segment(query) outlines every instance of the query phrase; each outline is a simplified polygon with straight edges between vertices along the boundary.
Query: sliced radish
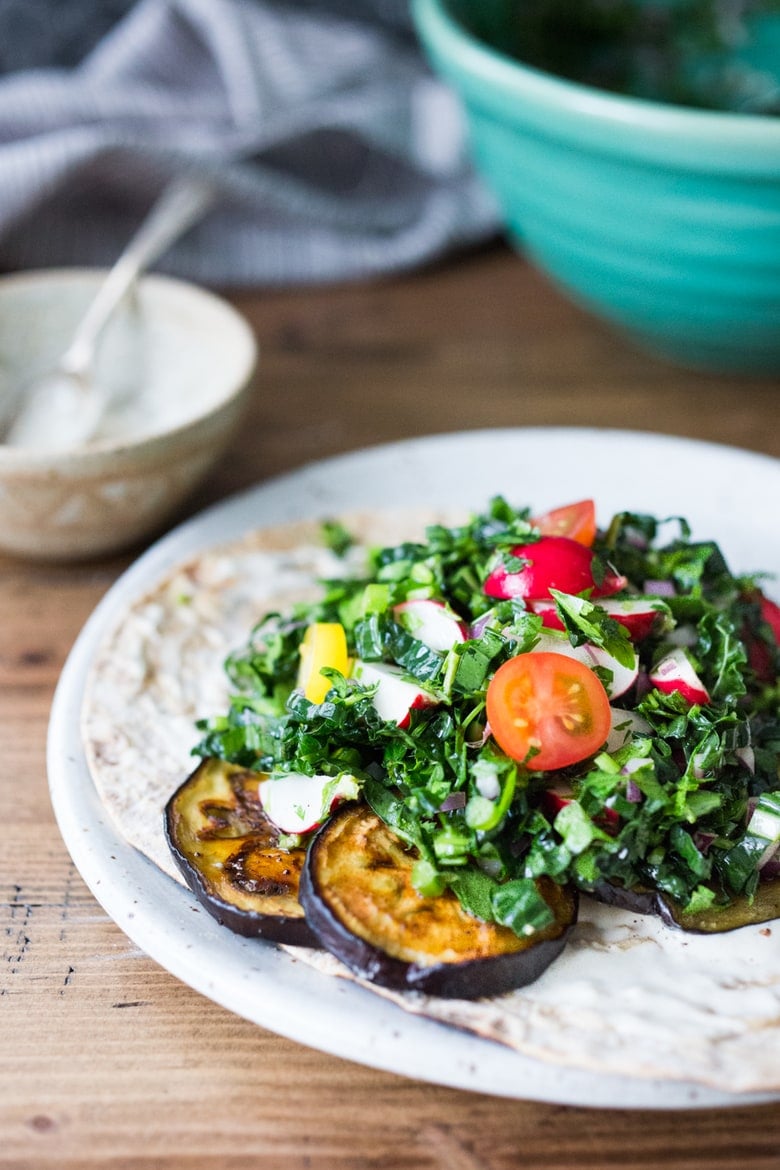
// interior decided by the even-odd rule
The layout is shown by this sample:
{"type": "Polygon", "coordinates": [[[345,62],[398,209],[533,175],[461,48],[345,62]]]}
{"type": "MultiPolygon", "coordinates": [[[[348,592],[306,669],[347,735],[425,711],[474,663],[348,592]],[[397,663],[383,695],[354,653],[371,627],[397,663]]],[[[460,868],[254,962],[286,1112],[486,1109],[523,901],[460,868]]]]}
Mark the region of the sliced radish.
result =
{"type": "Polygon", "coordinates": [[[555,601],[551,598],[529,600],[528,605],[529,609],[535,614],[541,617],[543,625],[546,629],[565,631],[565,626],[558,612],[555,601]]]}
{"type": "Polygon", "coordinates": [[[607,598],[597,602],[611,617],[625,628],[632,640],[639,641],[650,635],[659,623],[662,616],[651,600],[640,598],[623,599],[607,598]]]}
{"type": "Polygon", "coordinates": [[[465,641],[464,626],[457,614],[441,601],[433,599],[412,599],[397,605],[393,608],[393,616],[413,637],[435,651],[447,652],[456,644],[465,641]]]}
{"type": "Polygon", "coordinates": [[[436,697],[405,677],[403,670],[395,665],[380,663],[369,663],[357,659],[353,667],[353,677],[365,686],[377,686],[372,702],[376,710],[382,720],[394,723],[400,727],[408,726],[411,711],[433,705],[438,701],[436,697]]]}
{"type": "Polygon", "coordinates": [[[526,599],[548,597],[550,585],[565,592],[578,593],[593,587],[591,568],[592,555],[587,548],[567,538],[561,537],[543,537],[537,542],[512,548],[511,555],[526,562],[521,568],[512,571],[503,563],[496,565],[485,582],[484,591],[489,596],[503,599],[517,597],[526,599]]]}
{"type": "MultiPolygon", "coordinates": [[[[658,624],[660,617],[659,611],[653,607],[653,602],[642,598],[621,599],[601,597],[593,600],[611,617],[623,627],[633,641],[640,641],[649,635],[658,624]]],[[[536,614],[541,616],[545,628],[561,630],[566,628],[559,615],[554,599],[546,599],[529,600],[529,608],[536,614]]]]}
{"type": "Polygon", "coordinates": [[[534,599],[549,598],[551,588],[567,593],[579,594],[589,590],[593,597],[610,595],[625,587],[627,580],[608,569],[600,585],[596,585],[592,569],[594,555],[590,549],[576,541],[563,536],[544,536],[536,542],[514,547],[511,555],[527,562],[515,572],[499,563],[490,573],[484,585],[484,592],[489,596],[504,599],[513,598],[534,599]]]}
{"type": "Polygon", "coordinates": [[[639,658],[635,651],[632,665],[628,667],[621,664],[611,655],[601,648],[589,643],[576,647],[572,646],[567,637],[561,637],[552,632],[543,634],[533,648],[533,652],[554,652],[576,659],[593,669],[597,667],[611,671],[611,681],[606,687],[610,700],[617,698],[626,693],[636,680],[639,672],[639,658]]]}
{"type": "Polygon", "coordinates": [[[635,735],[643,735],[651,731],[650,725],[641,715],[634,711],[618,708],[612,708],[612,723],[606,746],[607,752],[614,752],[623,747],[633,739],[635,735]]]}
{"type": "Polygon", "coordinates": [[[639,656],[634,652],[632,664],[628,667],[622,664],[605,650],[587,643],[583,648],[589,657],[589,665],[610,671],[612,676],[611,680],[606,689],[611,699],[618,698],[623,695],[633,686],[637,679],[639,671],[639,656]]]}
{"type": "Polygon", "coordinates": [[[297,773],[274,775],[260,782],[257,789],[260,801],[267,816],[282,832],[297,835],[311,832],[322,823],[337,804],[344,800],[357,798],[360,789],[355,778],[347,773],[338,777],[319,775],[310,776],[297,773]]]}
{"type": "Polygon", "coordinates": [[[657,690],[667,694],[678,692],[691,704],[708,704],[710,697],[704,685],[695,670],[684,648],[678,647],[667,653],[649,673],[650,682],[657,690]]]}

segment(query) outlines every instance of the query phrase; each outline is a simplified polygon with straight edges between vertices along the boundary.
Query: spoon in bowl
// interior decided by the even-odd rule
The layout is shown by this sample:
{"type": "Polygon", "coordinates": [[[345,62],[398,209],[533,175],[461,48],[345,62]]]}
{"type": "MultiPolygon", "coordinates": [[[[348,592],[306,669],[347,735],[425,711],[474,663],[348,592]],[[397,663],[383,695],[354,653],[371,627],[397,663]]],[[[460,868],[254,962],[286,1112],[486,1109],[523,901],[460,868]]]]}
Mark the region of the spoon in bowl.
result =
{"type": "Polygon", "coordinates": [[[126,294],[141,273],[155,261],[204,214],[214,200],[214,187],[209,181],[191,176],[175,180],[166,187],[110,271],[77,327],[69,345],[53,369],[42,377],[18,387],[0,403],[0,442],[45,451],[61,450],[88,442],[94,435],[106,407],[106,402],[93,378],[95,355],[103,331],[126,294]]]}

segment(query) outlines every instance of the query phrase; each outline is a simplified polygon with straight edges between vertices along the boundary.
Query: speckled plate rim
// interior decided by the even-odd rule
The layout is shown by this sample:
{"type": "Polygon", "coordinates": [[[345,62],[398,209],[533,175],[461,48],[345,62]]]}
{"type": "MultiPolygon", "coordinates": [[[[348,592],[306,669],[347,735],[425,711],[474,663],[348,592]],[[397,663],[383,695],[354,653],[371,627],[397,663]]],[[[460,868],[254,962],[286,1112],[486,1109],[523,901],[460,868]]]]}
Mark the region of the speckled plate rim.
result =
{"type": "Polygon", "coordinates": [[[540,508],[592,494],[602,515],[626,506],[671,515],[684,511],[697,530],[716,528],[735,569],[747,571],[761,565],[780,575],[780,550],[761,545],[772,528],[771,501],[780,495],[780,461],[724,446],[653,434],[581,428],[521,428],[435,435],[366,449],[314,463],[227,500],[180,526],[149,549],[112,587],[90,617],[73,646],[56,689],[49,726],[47,757],[51,800],[62,837],[87,886],[113,920],[137,946],[182,982],[234,1013],[304,1045],[359,1063],[423,1081],[505,1097],[604,1108],[682,1109],[743,1105],[778,1100],[778,1094],[730,1094],[692,1083],[611,1076],[529,1059],[494,1043],[413,1015],[349,982],[326,977],[269,944],[238,938],[201,911],[195,899],[124,842],[105,813],[88,771],[79,732],[80,710],[89,666],[101,638],[129,602],[181,559],[256,527],[351,510],[359,496],[360,507],[431,505],[478,507],[497,491],[540,508]]]}

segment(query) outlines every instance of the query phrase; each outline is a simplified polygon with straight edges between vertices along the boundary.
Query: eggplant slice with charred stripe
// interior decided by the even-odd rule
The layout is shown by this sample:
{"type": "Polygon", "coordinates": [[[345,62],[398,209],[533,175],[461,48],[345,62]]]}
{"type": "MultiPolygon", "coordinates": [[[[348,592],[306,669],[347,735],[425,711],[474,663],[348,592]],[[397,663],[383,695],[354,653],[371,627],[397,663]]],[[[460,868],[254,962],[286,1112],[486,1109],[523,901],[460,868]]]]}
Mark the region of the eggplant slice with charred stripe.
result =
{"type": "Polygon", "coordinates": [[[603,882],[596,886],[593,895],[599,901],[635,913],[659,916],[667,925],[687,932],[704,934],[729,932],[745,926],[763,923],[780,917],[780,879],[760,883],[752,900],[742,896],[724,906],[716,906],[695,912],[687,912],[661,892],[637,888],[629,889],[613,883],[603,882]]]}
{"type": "Polygon", "coordinates": [[[264,775],[215,759],[207,759],[189,776],[169,800],[165,812],[165,829],[171,852],[188,886],[216,919],[241,935],[265,938],[292,945],[319,946],[308,926],[297,893],[305,855],[303,848],[284,849],[279,846],[279,831],[264,813],[258,795],[258,786],[264,775]]]}
{"type": "Polygon", "coordinates": [[[412,885],[411,876],[416,854],[405,846],[367,805],[343,805],[318,832],[308,852],[301,880],[300,897],[310,926],[325,946],[359,977],[388,988],[420,991],[446,997],[475,998],[499,994],[534,981],[561,952],[577,914],[577,893],[545,879],[538,887],[556,916],[553,924],[523,939],[508,928],[480,921],[465,911],[450,890],[436,897],[422,897],[412,885]]]}

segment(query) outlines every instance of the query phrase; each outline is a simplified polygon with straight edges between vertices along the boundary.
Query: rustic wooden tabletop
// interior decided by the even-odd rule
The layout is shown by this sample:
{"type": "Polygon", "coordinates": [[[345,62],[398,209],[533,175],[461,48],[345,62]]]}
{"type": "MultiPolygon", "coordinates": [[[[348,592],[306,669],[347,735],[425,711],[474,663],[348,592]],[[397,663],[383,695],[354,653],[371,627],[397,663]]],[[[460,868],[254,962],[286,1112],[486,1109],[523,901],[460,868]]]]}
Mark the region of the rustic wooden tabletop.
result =
{"type": "MultiPolygon", "coordinates": [[[[0,560],[0,789],[3,961],[0,983],[0,1169],[105,1166],[138,1170],[201,1170],[285,1166],[290,1170],[398,1167],[407,1170],[513,1170],[520,1165],[556,1170],[665,1166],[666,1170],[776,1170],[780,1163],[780,1105],[682,1113],[587,1109],[498,1099],[420,1083],[320,1054],[235,1017],[172,978],[128,940],[93,899],[66,853],[51,812],[46,784],[45,737],[53,690],[69,649],[95,604],[139,550],[78,566],[0,560]]],[[[482,426],[585,425],[647,430],[720,441],[780,457],[780,385],[773,379],[719,378],[680,370],[643,355],[571,305],[530,268],[499,244],[428,271],[368,285],[298,291],[243,293],[231,298],[253,323],[261,344],[260,376],[249,417],[232,450],[183,514],[307,461],[385,440],[482,426]]]]}

